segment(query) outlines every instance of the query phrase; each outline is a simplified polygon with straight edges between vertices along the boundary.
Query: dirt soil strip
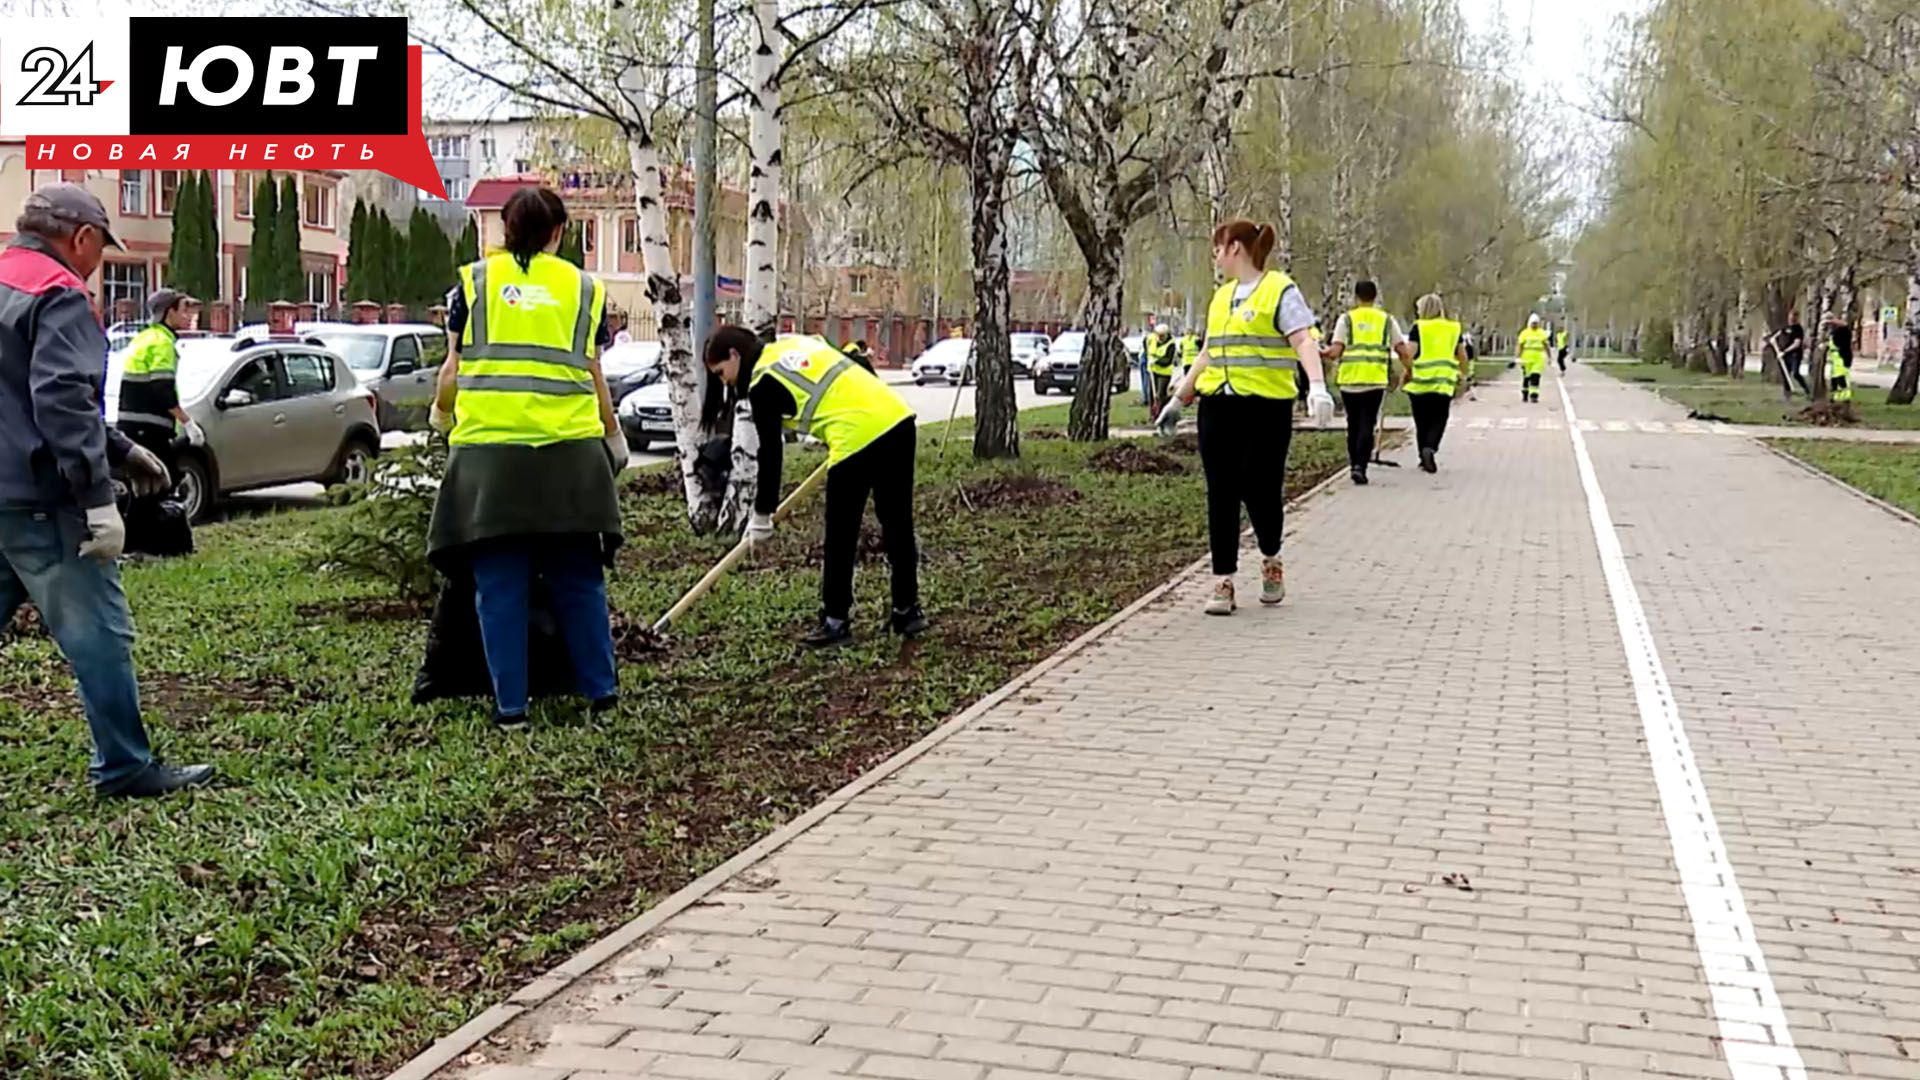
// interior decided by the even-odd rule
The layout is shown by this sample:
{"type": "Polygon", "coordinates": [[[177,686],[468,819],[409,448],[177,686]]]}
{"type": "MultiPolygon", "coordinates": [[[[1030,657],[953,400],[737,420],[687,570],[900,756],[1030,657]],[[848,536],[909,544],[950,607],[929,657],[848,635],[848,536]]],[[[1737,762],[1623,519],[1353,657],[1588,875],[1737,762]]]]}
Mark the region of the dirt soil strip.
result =
{"type": "MultiPolygon", "coordinates": [[[[427,1080],[519,1017],[572,986],[602,964],[620,955],[672,918],[800,836],[868,790],[947,741],[1002,702],[1094,643],[1210,566],[1204,556],[1085,633],[821,802],[670,896],[651,909],[586,948],[441,1039],[389,1075],[386,1080],[427,1080]]],[[[1345,470],[1339,468],[1288,504],[1291,511],[1301,509],[1347,476],[1345,470]]]]}

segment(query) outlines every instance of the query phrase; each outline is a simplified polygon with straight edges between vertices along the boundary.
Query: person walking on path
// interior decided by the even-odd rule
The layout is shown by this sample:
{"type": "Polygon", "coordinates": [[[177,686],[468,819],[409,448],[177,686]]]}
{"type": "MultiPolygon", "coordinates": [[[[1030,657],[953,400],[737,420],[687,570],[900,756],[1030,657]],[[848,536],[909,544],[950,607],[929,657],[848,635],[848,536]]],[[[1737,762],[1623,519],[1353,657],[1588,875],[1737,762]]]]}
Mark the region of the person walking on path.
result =
{"type": "Polygon", "coordinates": [[[1156,415],[1167,404],[1169,388],[1175,371],[1177,346],[1166,323],[1158,323],[1143,343],[1143,351],[1147,359],[1147,373],[1151,382],[1149,412],[1156,415]]]}
{"type": "Polygon", "coordinates": [[[1419,297],[1416,307],[1417,318],[1410,340],[1418,352],[1406,368],[1406,390],[1415,422],[1420,468],[1430,474],[1437,472],[1437,456],[1448,422],[1452,400],[1466,377],[1467,361],[1460,323],[1446,318],[1442,299],[1437,293],[1419,297]]]}
{"type": "Polygon", "coordinates": [[[555,255],[567,224],[567,210],[558,195],[543,187],[516,190],[504,206],[505,250],[461,268],[447,316],[450,362],[441,366],[431,421],[435,429],[448,432],[451,451],[430,524],[428,557],[448,576],[471,574],[483,647],[494,690],[494,719],[502,728],[525,724],[529,702],[529,620],[536,577],[547,586],[574,670],[577,688],[598,714],[616,705],[618,688],[604,573],[622,539],[615,478],[626,465],[627,446],[618,426],[598,356],[611,340],[604,321],[605,291],[602,283],[555,255]]]}
{"type": "Polygon", "coordinates": [[[920,605],[913,505],[917,436],[913,410],[886,384],[816,338],[798,337],[764,343],[748,329],[721,325],[708,342],[703,360],[707,370],[736,391],[744,383],[759,436],[758,487],[745,538],[757,542],[773,535],[773,514],[779,503],[784,448],[783,427],[818,439],[828,447],[825,546],[819,623],[801,641],[811,647],[835,646],[851,639],[854,574],[862,520],[871,497],[891,571],[891,630],[905,637],[919,636],[929,626],[920,605]]]}
{"type": "Polygon", "coordinates": [[[871,374],[875,369],[872,357],[866,341],[862,339],[848,342],[841,350],[846,356],[871,374]]]}
{"type": "Polygon", "coordinates": [[[1353,484],[1368,484],[1368,465],[1373,457],[1376,428],[1384,400],[1391,387],[1391,360],[1396,355],[1404,362],[1412,360],[1413,349],[1398,321],[1377,305],[1378,287],[1371,280],[1360,280],[1354,286],[1355,307],[1338,318],[1324,358],[1337,363],[1335,378],[1345,407],[1350,474],[1353,484]]]}
{"type": "Polygon", "coordinates": [[[1311,416],[1322,425],[1331,419],[1334,404],[1325,384],[1318,346],[1312,334],[1315,318],[1300,289],[1284,271],[1264,269],[1276,237],[1272,227],[1237,219],[1218,226],[1212,237],[1215,266],[1229,279],[1216,291],[1209,308],[1205,344],[1165,412],[1199,399],[1198,438],[1207,490],[1209,545],[1216,583],[1205,610],[1210,615],[1229,615],[1235,612],[1241,512],[1244,505],[1263,558],[1261,603],[1273,606],[1285,598],[1285,580],[1281,552],[1285,503],[1285,473],[1292,432],[1294,404],[1305,391],[1311,416]]]}
{"type": "Polygon", "coordinates": [[[1850,403],[1854,397],[1854,389],[1851,379],[1851,367],[1854,354],[1850,327],[1844,318],[1837,313],[1829,313],[1826,318],[1827,340],[1826,353],[1830,398],[1836,404],[1850,403]]]}
{"type": "Polygon", "coordinates": [[[1786,398],[1792,400],[1793,384],[1797,381],[1802,391],[1810,400],[1813,392],[1803,372],[1806,335],[1797,310],[1790,310],[1787,323],[1769,339],[1781,361],[1783,390],[1786,398]]]}
{"type": "Polygon", "coordinates": [[[96,792],[104,796],[154,796],[208,784],[215,774],[212,765],[168,766],[153,754],[141,712],[132,656],[134,628],[116,565],[126,532],[115,503],[111,470],[118,466],[135,496],[147,497],[167,491],[172,479],[160,457],[104,423],[101,409],[107,342],[90,305],[86,280],[99,268],[106,245],[118,246],[102,203],[78,184],[62,183],[42,187],[27,198],[12,240],[0,256],[0,628],[8,624],[22,604],[31,599],[75,675],[94,747],[88,774],[96,792]]]}
{"type": "Polygon", "coordinates": [[[1523,402],[1537,403],[1550,340],[1548,331],[1543,327],[1540,315],[1529,315],[1528,326],[1519,333],[1517,346],[1523,377],[1523,402]]]}
{"type": "Polygon", "coordinates": [[[1567,328],[1563,327],[1558,330],[1556,337],[1556,345],[1558,369],[1561,373],[1565,373],[1570,350],[1569,344],[1570,336],[1567,328]]]}

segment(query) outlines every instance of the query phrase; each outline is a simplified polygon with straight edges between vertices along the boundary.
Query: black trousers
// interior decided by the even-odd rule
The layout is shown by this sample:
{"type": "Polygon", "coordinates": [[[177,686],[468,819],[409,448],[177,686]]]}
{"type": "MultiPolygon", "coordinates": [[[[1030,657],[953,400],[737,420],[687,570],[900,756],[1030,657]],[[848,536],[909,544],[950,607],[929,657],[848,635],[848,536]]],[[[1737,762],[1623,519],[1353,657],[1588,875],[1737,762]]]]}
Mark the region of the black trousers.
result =
{"type": "Polygon", "coordinates": [[[892,604],[895,610],[905,610],[918,604],[917,551],[913,521],[914,474],[917,438],[915,422],[910,417],[866,447],[829,469],[826,485],[826,522],[824,563],[822,579],[822,615],[829,618],[849,619],[861,527],[870,495],[891,571],[892,604]]]}
{"type": "Polygon", "coordinates": [[[1209,541],[1213,573],[1224,576],[1237,572],[1243,505],[1263,556],[1280,554],[1285,508],[1285,471],[1291,440],[1294,401],[1260,397],[1215,395],[1202,398],[1198,412],[1198,444],[1207,486],[1209,541]]]}
{"type": "Polygon", "coordinates": [[[1149,371],[1149,377],[1151,384],[1151,399],[1149,408],[1156,413],[1165,407],[1168,399],[1172,376],[1171,372],[1164,374],[1149,371]]]}
{"type": "Polygon", "coordinates": [[[1443,393],[1414,393],[1408,395],[1415,423],[1417,447],[1422,450],[1438,451],[1445,432],[1450,412],[1452,395],[1443,393]]]}
{"type": "Polygon", "coordinates": [[[1385,389],[1355,392],[1341,391],[1347,420],[1347,444],[1350,467],[1364,471],[1374,452],[1376,423],[1385,398],[1385,389]]]}
{"type": "MultiPolygon", "coordinates": [[[[1812,393],[1808,382],[1802,372],[1802,361],[1803,355],[1800,350],[1793,350],[1781,355],[1784,382],[1788,379],[1799,384],[1801,391],[1810,398],[1812,393]]],[[[1791,381],[1787,385],[1789,395],[1791,392],[1791,381]]]]}
{"type": "Polygon", "coordinates": [[[1557,359],[1559,370],[1564,373],[1566,369],[1566,365],[1569,354],[1568,348],[1562,348],[1558,350],[1557,359]]]}
{"type": "Polygon", "coordinates": [[[1542,373],[1535,372],[1523,375],[1523,400],[1529,400],[1538,399],[1542,380],[1542,373]]]}

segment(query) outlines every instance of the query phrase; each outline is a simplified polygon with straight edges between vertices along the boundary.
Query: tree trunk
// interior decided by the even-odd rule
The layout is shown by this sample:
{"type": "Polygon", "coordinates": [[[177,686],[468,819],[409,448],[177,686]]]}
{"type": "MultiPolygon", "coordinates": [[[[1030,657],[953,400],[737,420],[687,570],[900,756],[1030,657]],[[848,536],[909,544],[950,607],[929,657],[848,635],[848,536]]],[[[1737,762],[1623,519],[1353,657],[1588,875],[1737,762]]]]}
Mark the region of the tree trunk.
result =
{"type": "Polygon", "coordinates": [[[1743,283],[1739,292],[1733,321],[1728,330],[1729,358],[1729,368],[1733,379],[1745,379],[1750,334],[1749,319],[1751,306],[1748,288],[1743,283]]]}
{"type": "Polygon", "coordinates": [[[1916,213],[1913,231],[1909,235],[1908,258],[1909,279],[1904,344],[1899,372],[1887,399],[1889,404],[1908,405],[1913,403],[1920,388],[1920,213],[1916,213]]]}
{"type": "Polygon", "coordinates": [[[1705,340],[1707,370],[1711,374],[1717,376],[1726,376],[1729,372],[1727,338],[1727,314],[1725,308],[1717,306],[1712,313],[1705,340]]]}
{"type": "Polygon", "coordinates": [[[1807,336],[1803,362],[1803,367],[1808,377],[1812,402],[1817,405],[1830,404],[1825,353],[1825,318],[1831,304],[1834,291],[1831,274],[1809,285],[1802,318],[1803,323],[1811,323],[1807,336]]]}
{"type": "Polygon", "coordinates": [[[1765,322],[1766,339],[1761,352],[1761,377],[1769,383],[1779,382],[1785,385],[1786,377],[1778,352],[1773,343],[1777,340],[1776,334],[1786,325],[1788,312],[1787,291],[1777,281],[1768,281],[1763,292],[1762,314],[1765,322]]]}
{"type": "Polygon", "coordinates": [[[1116,236],[1097,261],[1089,259],[1087,293],[1082,320],[1086,337],[1069,424],[1069,437],[1076,441],[1100,441],[1109,437],[1113,377],[1116,365],[1127,362],[1120,336],[1123,303],[1122,244],[1116,236]]]}
{"type": "MultiPolygon", "coordinates": [[[[1010,160],[1000,139],[977,136],[973,139],[969,168],[971,212],[972,282],[975,301],[974,346],[975,350],[976,396],[973,452],[976,459],[1018,458],[1020,452],[1018,410],[1010,349],[1011,299],[1005,215],[1005,191],[1010,160]]],[[[978,101],[979,110],[991,109],[991,101],[978,101]]]]}

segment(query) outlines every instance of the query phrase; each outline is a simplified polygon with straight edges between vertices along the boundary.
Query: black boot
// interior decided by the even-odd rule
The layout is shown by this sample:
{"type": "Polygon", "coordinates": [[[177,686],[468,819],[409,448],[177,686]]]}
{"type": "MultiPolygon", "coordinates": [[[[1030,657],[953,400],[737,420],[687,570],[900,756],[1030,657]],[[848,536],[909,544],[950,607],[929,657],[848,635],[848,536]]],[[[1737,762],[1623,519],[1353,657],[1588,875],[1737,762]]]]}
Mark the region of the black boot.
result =
{"type": "Polygon", "coordinates": [[[1364,486],[1368,485],[1369,481],[1365,465],[1356,465],[1351,467],[1350,472],[1352,483],[1357,486],[1364,486]]]}
{"type": "Polygon", "coordinates": [[[1421,448],[1419,453],[1420,459],[1420,467],[1424,472],[1432,474],[1437,472],[1437,464],[1435,451],[1429,448],[1421,448]]]}
{"type": "Polygon", "coordinates": [[[182,790],[205,787],[213,781],[215,771],[212,765],[171,766],[155,761],[140,772],[109,788],[96,788],[98,796],[112,798],[145,798],[161,796],[182,790]]]}
{"type": "Polygon", "coordinates": [[[928,629],[929,623],[920,606],[916,604],[906,609],[894,609],[891,615],[891,628],[893,632],[907,638],[917,637],[928,629]]]}
{"type": "Polygon", "coordinates": [[[815,628],[801,638],[801,644],[813,648],[820,648],[836,646],[852,639],[850,620],[827,617],[823,617],[815,628]]]}

